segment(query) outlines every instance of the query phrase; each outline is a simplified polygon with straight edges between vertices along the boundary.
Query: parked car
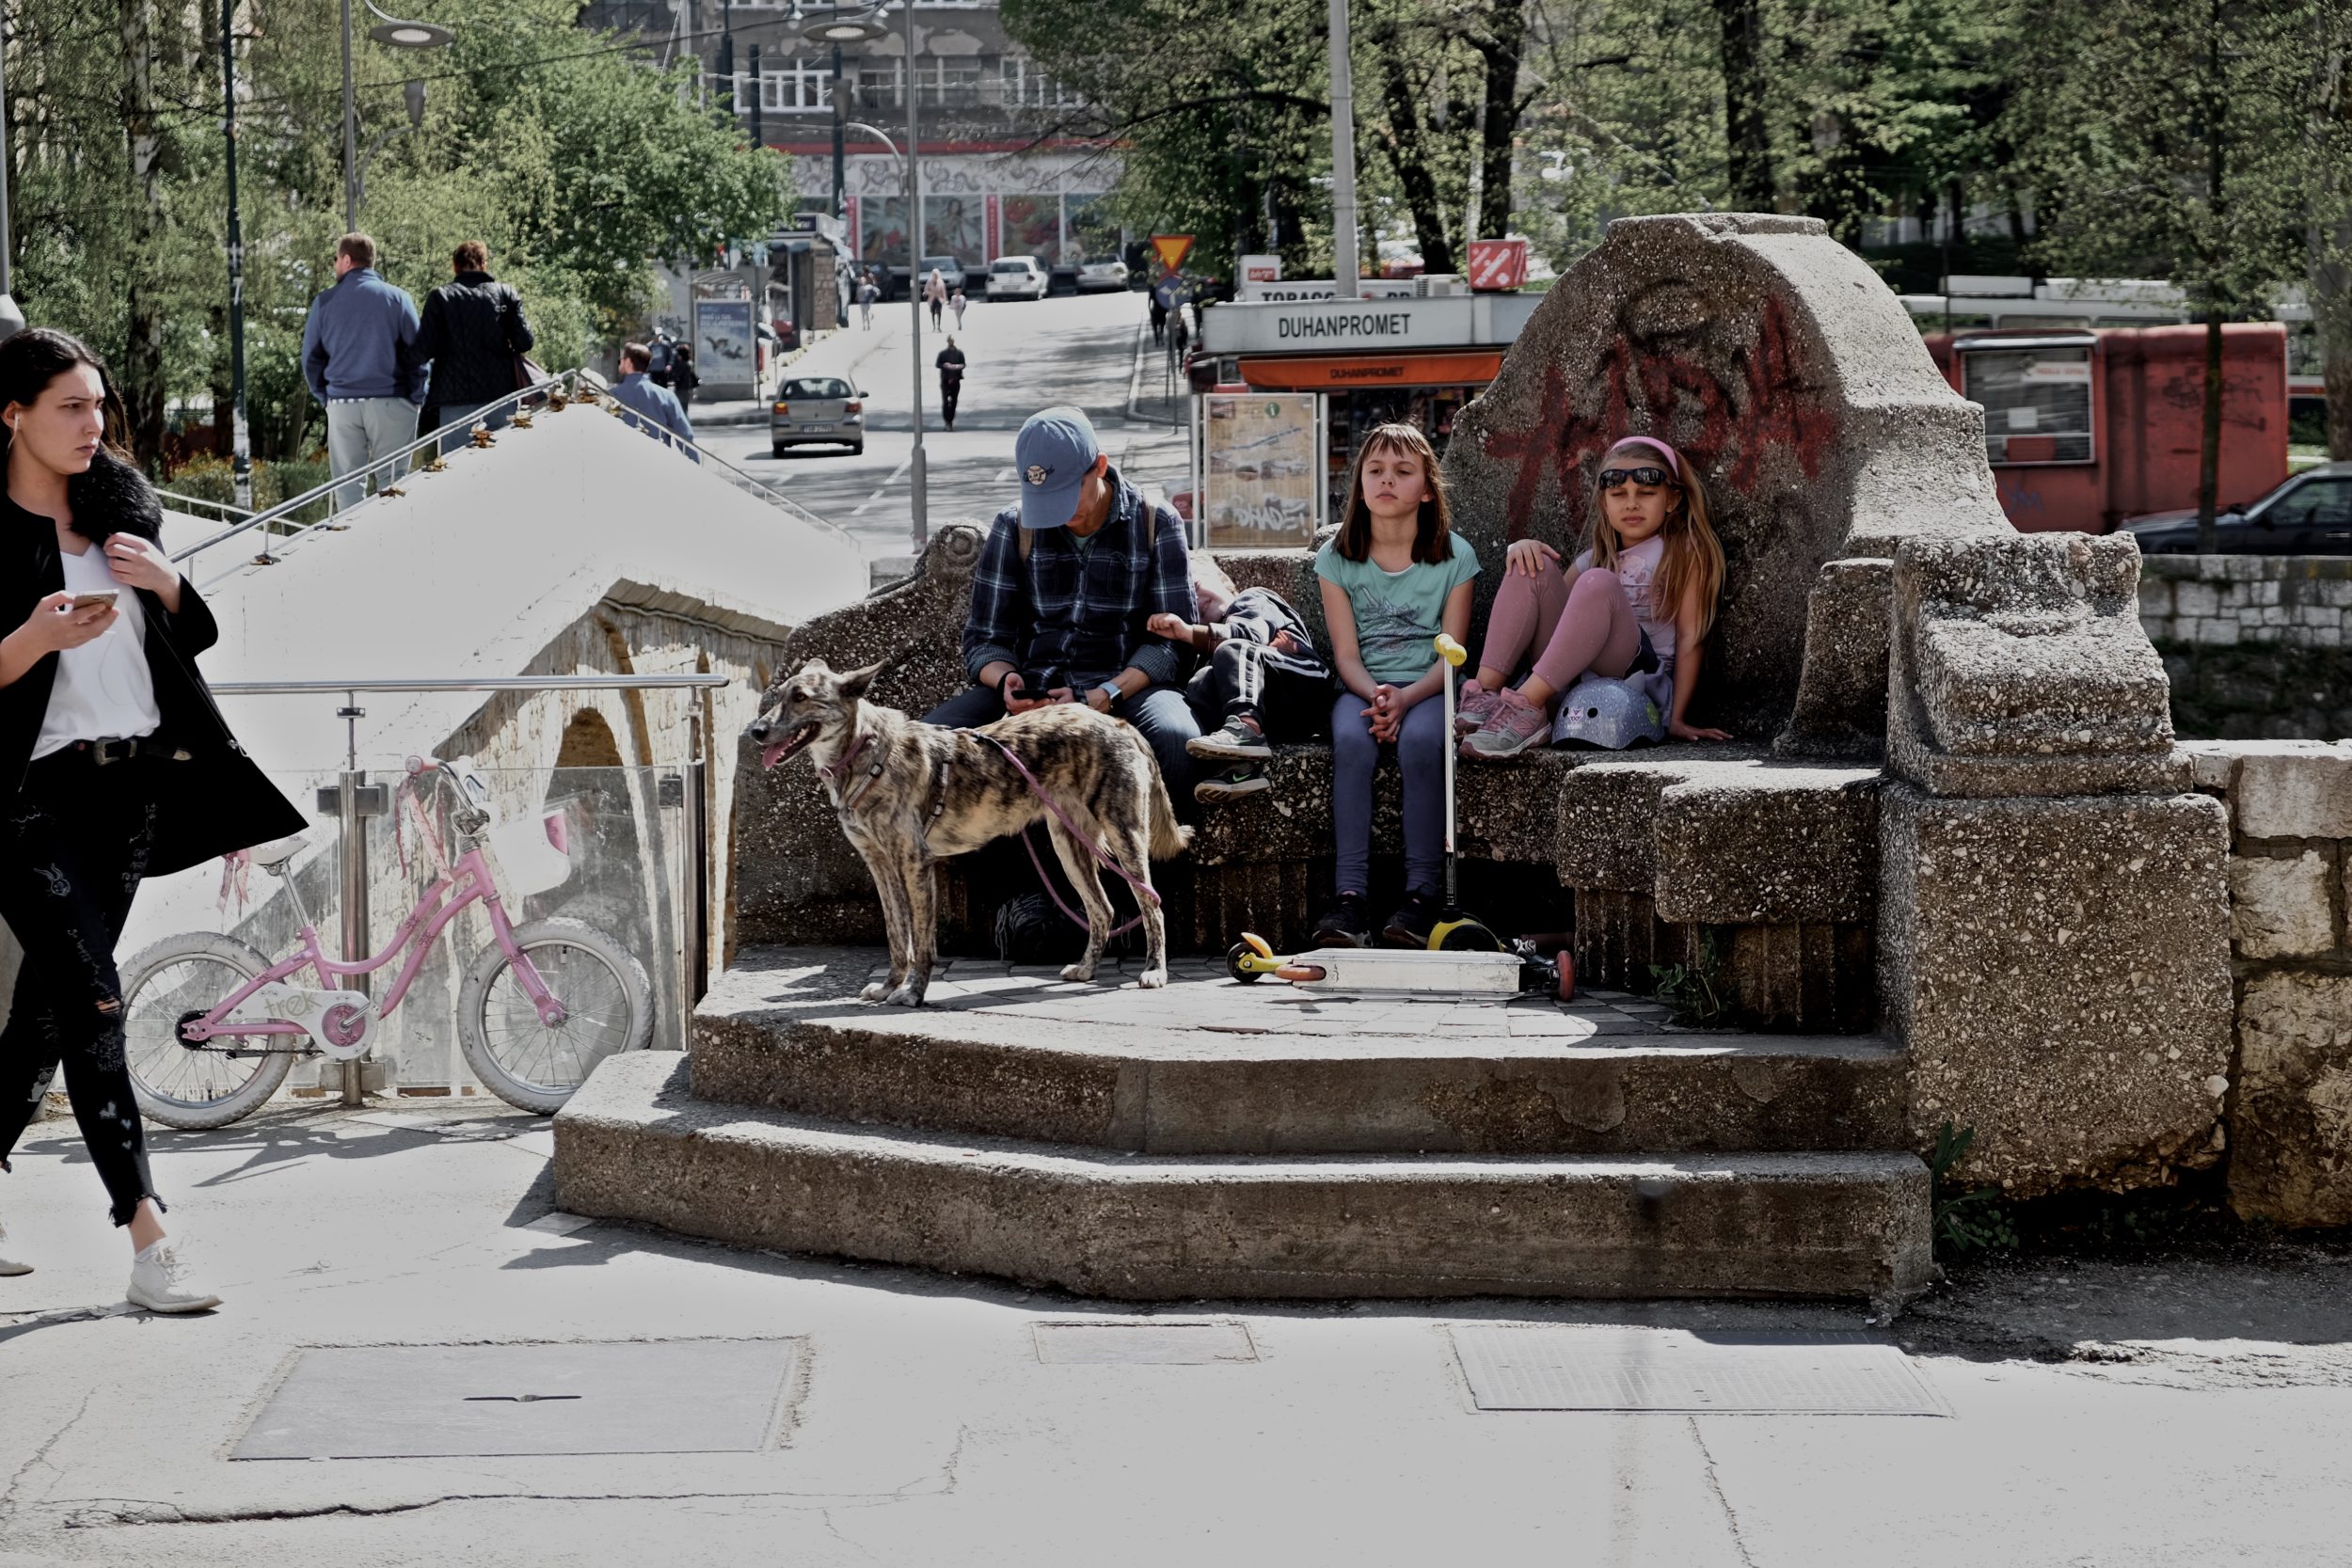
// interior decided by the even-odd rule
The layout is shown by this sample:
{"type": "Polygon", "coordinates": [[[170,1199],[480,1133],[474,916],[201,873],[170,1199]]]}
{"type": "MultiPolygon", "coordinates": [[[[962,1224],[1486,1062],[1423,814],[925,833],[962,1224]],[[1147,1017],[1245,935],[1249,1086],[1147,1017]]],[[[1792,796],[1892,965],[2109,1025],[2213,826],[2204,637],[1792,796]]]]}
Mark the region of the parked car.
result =
{"type": "Polygon", "coordinates": [[[961,261],[954,256],[922,257],[915,286],[917,291],[928,285],[931,273],[935,270],[939,272],[950,295],[968,285],[967,274],[961,261]]]}
{"type": "Polygon", "coordinates": [[[852,455],[862,453],[865,445],[864,393],[848,381],[837,377],[812,376],[788,379],[779,387],[771,410],[771,455],[782,457],[789,446],[813,444],[847,444],[852,455]]]}
{"type": "Polygon", "coordinates": [[[1081,261],[1078,265],[1074,285],[1079,293],[1111,290],[1126,290],[1130,274],[1124,262],[1116,259],[1081,261]]]}
{"type": "MultiPolygon", "coordinates": [[[[2221,554],[2352,555],[2352,461],[2323,464],[2293,475],[2259,499],[2228,507],[2217,516],[2221,554]]],[[[2149,514],[2126,519],[2118,530],[2135,535],[2143,554],[2197,553],[2197,512],[2187,509],[2149,514]]]]}
{"type": "Polygon", "coordinates": [[[1043,300],[1050,287],[1050,277],[1046,269],[1032,256],[999,257],[991,262],[985,291],[985,298],[1043,300]]]}

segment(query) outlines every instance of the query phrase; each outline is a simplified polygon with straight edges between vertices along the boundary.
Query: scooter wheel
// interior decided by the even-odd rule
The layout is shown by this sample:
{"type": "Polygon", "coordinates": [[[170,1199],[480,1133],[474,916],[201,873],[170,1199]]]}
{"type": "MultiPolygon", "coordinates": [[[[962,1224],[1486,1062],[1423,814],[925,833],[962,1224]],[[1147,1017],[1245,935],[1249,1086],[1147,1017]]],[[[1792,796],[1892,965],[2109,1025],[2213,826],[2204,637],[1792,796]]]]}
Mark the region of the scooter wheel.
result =
{"type": "Polygon", "coordinates": [[[1499,952],[1503,950],[1503,944],[1491,930],[1475,921],[1464,921],[1444,932],[1438,942],[1438,951],[1475,951],[1499,952]]]}
{"type": "Polygon", "coordinates": [[[1227,955],[1229,974],[1236,981],[1245,984],[1254,984],[1262,977],[1258,970],[1244,968],[1244,959],[1257,956],[1252,948],[1248,942],[1235,942],[1227,955]]]}
{"type": "Polygon", "coordinates": [[[1575,974],[1572,957],[1567,949],[1563,948],[1555,957],[1557,974],[1557,998],[1564,1003],[1574,1000],[1575,985],[1575,974]]]}

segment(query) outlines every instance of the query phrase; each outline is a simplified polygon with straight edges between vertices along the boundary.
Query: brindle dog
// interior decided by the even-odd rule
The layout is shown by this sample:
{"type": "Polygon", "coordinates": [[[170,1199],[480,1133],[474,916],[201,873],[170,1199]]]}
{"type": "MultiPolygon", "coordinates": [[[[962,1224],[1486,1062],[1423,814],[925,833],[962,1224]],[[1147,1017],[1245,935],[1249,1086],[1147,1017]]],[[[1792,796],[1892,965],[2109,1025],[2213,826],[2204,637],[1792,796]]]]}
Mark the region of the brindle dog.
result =
{"type": "MultiPolygon", "coordinates": [[[[870,868],[884,913],[892,958],[889,980],[866,987],[865,1000],[920,1006],[937,957],[935,863],[1044,820],[1060,863],[1083,903],[1089,927],[1085,955],[1061,972],[1067,981],[1091,980],[1112,927],[1112,908],[1099,881],[1098,863],[989,736],[1011,749],[1053,802],[1129,877],[1149,887],[1151,860],[1182,854],[1192,830],[1179,825],[1152,752],[1134,728],[1077,703],[1033,709],[968,733],[930,724],[862,699],[882,664],[843,673],[813,659],[769,692],[760,715],[745,731],[769,768],[805,750],[824,778],[844,832],[870,868]]],[[[1147,962],[1137,983],[1150,990],[1167,984],[1165,920],[1155,900],[1140,898],[1147,962]]]]}

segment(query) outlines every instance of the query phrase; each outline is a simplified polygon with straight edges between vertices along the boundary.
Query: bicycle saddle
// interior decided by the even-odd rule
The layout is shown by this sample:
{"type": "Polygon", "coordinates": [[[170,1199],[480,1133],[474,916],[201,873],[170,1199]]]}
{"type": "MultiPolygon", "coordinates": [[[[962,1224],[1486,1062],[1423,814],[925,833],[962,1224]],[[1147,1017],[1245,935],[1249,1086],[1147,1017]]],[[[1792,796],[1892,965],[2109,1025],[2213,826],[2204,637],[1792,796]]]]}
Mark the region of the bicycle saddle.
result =
{"type": "Polygon", "coordinates": [[[255,863],[267,871],[277,872],[286,865],[308,843],[307,832],[298,832],[293,834],[252,847],[247,850],[255,863]]]}

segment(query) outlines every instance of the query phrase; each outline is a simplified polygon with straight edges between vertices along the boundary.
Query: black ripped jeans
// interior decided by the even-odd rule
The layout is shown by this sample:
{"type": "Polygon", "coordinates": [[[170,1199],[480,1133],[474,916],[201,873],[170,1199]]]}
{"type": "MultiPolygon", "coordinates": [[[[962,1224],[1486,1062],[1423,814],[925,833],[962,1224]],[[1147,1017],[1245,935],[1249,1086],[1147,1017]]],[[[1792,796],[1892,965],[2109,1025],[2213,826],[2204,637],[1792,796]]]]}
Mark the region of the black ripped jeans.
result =
{"type": "Polygon", "coordinates": [[[0,811],[0,913],[24,952],[5,1029],[0,1029],[0,1169],[63,1065],[69,1095],[87,1148],[108,1192],[115,1225],[128,1225],[141,1200],[155,1197],[125,1052],[121,990],[113,956],[148,860],[155,823],[155,799],[170,764],[136,758],[98,766],[85,751],[72,747],[32,763],[23,790],[0,811]]]}

